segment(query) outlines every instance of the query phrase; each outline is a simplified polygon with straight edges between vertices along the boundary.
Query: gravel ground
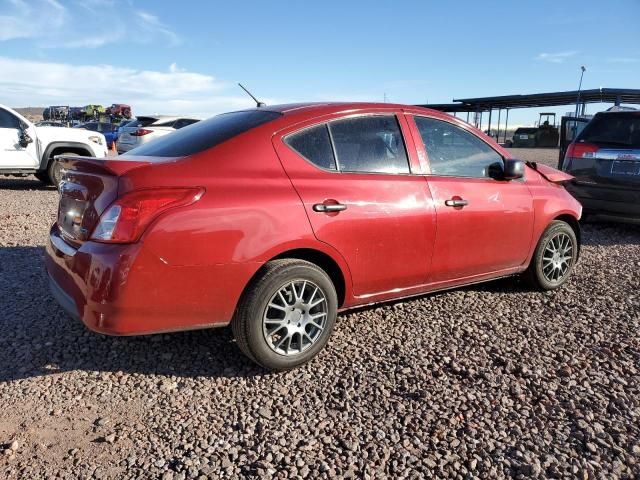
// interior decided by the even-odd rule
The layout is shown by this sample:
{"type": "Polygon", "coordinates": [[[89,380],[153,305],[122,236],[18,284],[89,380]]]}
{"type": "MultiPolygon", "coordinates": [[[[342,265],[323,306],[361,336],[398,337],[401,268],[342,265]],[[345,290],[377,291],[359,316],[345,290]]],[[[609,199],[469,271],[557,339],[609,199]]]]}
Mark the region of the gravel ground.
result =
{"type": "MultiPolygon", "coordinates": [[[[513,278],[342,315],[327,349],[312,363],[289,373],[266,374],[240,355],[226,329],[132,338],[114,338],[97,335],[68,319],[49,296],[42,265],[43,247],[57,202],[55,191],[29,179],[0,180],[0,478],[167,478],[265,477],[290,478],[347,477],[364,478],[640,478],[640,339],[640,225],[584,224],[582,257],[571,283],[556,293],[533,292],[513,278]]],[[[518,150],[514,155],[555,165],[557,152],[518,150]]]]}

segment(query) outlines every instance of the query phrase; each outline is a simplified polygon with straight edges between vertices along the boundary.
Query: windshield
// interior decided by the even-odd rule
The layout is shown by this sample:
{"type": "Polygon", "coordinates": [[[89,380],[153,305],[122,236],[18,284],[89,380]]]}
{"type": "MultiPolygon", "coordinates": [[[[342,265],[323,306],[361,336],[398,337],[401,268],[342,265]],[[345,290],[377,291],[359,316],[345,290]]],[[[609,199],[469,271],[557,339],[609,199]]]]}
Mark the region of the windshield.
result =
{"type": "Polygon", "coordinates": [[[604,143],[632,148],[640,148],[640,113],[633,112],[623,113],[608,113],[595,116],[591,122],[587,125],[577,138],[578,142],[597,143],[604,143]]]}
{"type": "Polygon", "coordinates": [[[177,130],[170,134],[131,150],[128,155],[139,156],[180,157],[194,154],[208,149],[260,125],[261,125],[277,118],[282,115],[278,112],[251,110],[222,114],[177,130]]]}

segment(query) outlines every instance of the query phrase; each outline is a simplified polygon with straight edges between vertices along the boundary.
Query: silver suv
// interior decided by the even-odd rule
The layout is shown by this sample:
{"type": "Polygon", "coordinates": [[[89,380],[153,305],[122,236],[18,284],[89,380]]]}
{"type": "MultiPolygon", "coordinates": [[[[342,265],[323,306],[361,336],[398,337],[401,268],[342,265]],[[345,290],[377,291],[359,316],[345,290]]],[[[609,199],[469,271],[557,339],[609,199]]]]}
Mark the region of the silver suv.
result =
{"type": "Polygon", "coordinates": [[[174,116],[158,115],[153,116],[140,116],[120,127],[118,136],[117,147],[118,153],[123,153],[146,143],[154,139],[168,134],[174,131],[199,121],[198,119],[174,116]]]}

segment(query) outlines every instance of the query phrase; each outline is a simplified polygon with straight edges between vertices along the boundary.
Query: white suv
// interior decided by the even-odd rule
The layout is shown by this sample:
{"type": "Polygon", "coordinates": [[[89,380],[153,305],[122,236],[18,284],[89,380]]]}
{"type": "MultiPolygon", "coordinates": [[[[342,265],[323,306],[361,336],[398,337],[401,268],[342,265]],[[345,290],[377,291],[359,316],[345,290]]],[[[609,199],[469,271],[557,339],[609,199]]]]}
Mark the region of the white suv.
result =
{"type": "Polygon", "coordinates": [[[153,116],[140,116],[120,127],[118,135],[117,147],[118,153],[123,153],[148,142],[154,139],[168,134],[176,130],[192,124],[198,122],[198,119],[174,116],[158,115],[153,116]]]}
{"type": "Polygon", "coordinates": [[[61,177],[60,166],[56,159],[57,155],[74,156],[85,156],[101,158],[107,156],[106,138],[98,132],[63,127],[45,126],[36,126],[13,109],[0,105],[0,175],[11,176],[25,176],[32,173],[43,182],[58,185],[61,177]]]}

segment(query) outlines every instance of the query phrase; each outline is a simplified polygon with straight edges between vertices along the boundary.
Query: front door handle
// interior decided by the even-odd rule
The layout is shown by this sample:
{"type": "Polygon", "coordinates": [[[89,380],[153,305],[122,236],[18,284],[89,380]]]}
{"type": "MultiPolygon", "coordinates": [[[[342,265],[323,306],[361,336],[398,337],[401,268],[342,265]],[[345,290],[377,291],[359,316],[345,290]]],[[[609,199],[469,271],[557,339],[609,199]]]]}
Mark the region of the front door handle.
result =
{"type": "Polygon", "coordinates": [[[456,199],[450,199],[445,201],[445,205],[447,206],[454,207],[463,207],[468,205],[469,203],[468,201],[463,199],[458,198],[456,199]]]}
{"type": "Polygon", "coordinates": [[[339,212],[347,209],[347,205],[336,203],[338,204],[332,204],[321,203],[317,204],[314,204],[312,208],[316,212],[328,213],[335,212],[339,212]]]}

